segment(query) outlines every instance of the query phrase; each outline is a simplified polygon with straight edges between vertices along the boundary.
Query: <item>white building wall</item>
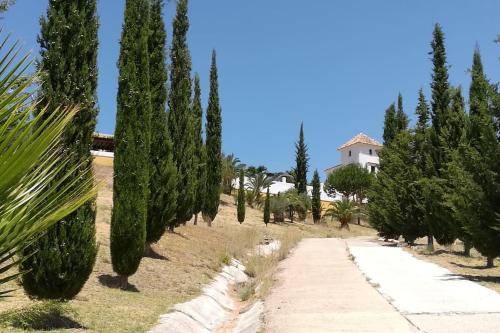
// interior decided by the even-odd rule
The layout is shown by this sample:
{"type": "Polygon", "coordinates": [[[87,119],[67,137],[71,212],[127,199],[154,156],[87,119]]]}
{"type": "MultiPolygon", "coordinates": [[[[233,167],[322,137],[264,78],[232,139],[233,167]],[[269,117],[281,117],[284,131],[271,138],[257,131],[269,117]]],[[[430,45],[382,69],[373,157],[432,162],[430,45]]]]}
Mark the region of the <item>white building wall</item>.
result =
{"type": "Polygon", "coordinates": [[[369,170],[371,165],[379,165],[379,159],[377,151],[374,146],[366,144],[357,143],[353,145],[345,148],[341,150],[341,161],[342,165],[356,163],[369,170]],[[372,155],[370,155],[370,148],[372,151],[372,155]],[[349,156],[349,152],[351,152],[351,156],[349,156]]]}

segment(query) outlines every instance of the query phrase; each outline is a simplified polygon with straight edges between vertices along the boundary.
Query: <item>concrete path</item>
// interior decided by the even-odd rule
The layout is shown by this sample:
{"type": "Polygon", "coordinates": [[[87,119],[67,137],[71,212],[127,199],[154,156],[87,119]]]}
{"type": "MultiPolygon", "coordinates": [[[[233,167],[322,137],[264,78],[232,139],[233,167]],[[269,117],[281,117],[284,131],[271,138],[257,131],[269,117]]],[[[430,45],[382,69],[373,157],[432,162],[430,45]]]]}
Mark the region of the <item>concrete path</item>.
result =
{"type": "Polygon", "coordinates": [[[373,243],[354,240],[348,240],[349,250],[354,257],[356,263],[364,274],[378,290],[394,307],[423,332],[433,333],[500,332],[500,294],[476,283],[462,278],[435,264],[420,260],[400,248],[380,246],[373,243]]]}
{"type": "Polygon", "coordinates": [[[392,332],[403,333],[416,331],[403,315],[394,309],[366,280],[354,263],[349,258],[344,239],[306,239],[301,242],[289,258],[280,263],[277,284],[265,302],[267,332],[278,333],[355,332],[392,332]]]}

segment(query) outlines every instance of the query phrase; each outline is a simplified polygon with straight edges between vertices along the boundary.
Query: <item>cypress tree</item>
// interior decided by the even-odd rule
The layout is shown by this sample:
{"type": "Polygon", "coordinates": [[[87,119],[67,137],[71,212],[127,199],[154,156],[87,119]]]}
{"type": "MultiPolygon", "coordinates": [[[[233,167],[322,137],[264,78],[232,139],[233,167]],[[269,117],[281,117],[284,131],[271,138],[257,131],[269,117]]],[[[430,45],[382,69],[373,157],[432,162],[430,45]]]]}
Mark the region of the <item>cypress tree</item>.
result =
{"type": "Polygon", "coordinates": [[[136,272],[140,263],[144,250],[146,237],[146,224],[149,192],[150,138],[151,113],[148,40],[149,30],[149,0],[127,0],[125,4],[124,22],[120,44],[121,48],[118,64],[119,76],[115,138],[113,197],[113,209],[112,213],[110,243],[112,264],[114,270],[120,277],[120,288],[126,288],[128,284],[128,277],[136,272]]]}
{"type": "Polygon", "coordinates": [[[191,110],[191,59],[187,43],[187,34],[189,27],[189,20],[187,15],[188,9],[188,0],[179,0],[177,4],[177,11],[173,23],[173,39],[171,49],[171,73],[170,77],[171,81],[169,104],[170,111],[168,118],[169,129],[174,149],[173,158],[177,168],[177,185],[178,195],[177,199],[176,220],[175,224],[170,225],[170,230],[179,225],[184,224],[192,218],[195,198],[196,174],[195,145],[193,122],[193,118],[191,110]]]}
{"type": "Polygon", "coordinates": [[[312,199],[311,203],[312,209],[312,214],[314,223],[319,223],[321,219],[321,197],[320,180],[319,175],[317,170],[314,171],[312,182],[312,199]]]}
{"type": "Polygon", "coordinates": [[[431,153],[429,119],[429,107],[422,89],[420,88],[417,109],[416,107],[417,122],[414,133],[414,157],[415,165],[418,171],[419,180],[415,184],[417,193],[415,197],[417,207],[415,213],[415,218],[420,220],[426,234],[428,243],[427,246],[428,251],[434,251],[433,236],[430,231],[430,227],[433,221],[432,216],[426,213],[429,209],[426,204],[430,203],[423,198],[423,187],[428,183],[433,171],[433,163],[431,153]]]}
{"type": "Polygon", "coordinates": [[[205,149],[202,134],[202,115],[203,113],[201,101],[201,93],[200,80],[197,74],[194,81],[194,96],[192,108],[194,119],[195,150],[197,170],[196,185],[196,196],[194,204],[194,210],[193,212],[195,216],[194,223],[196,226],[198,219],[198,215],[202,209],[204,200],[206,184],[206,162],[205,149]]]}
{"type": "Polygon", "coordinates": [[[173,223],[175,219],[176,203],[177,198],[176,169],[173,159],[173,149],[167,126],[167,115],[166,111],[167,93],[166,81],[168,76],[165,59],[166,43],[166,33],[162,14],[163,0],[152,0],[149,27],[149,38],[148,42],[149,56],[149,74],[151,97],[151,130],[150,161],[149,198],[146,229],[146,238],[145,255],[152,255],[151,244],[160,240],[167,226],[173,223]]]}
{"type": "Polygon", "coordinates": [[[308,149],[305,143],[304,138],[303,123],[301,123],[299,135],[299,139],[295,146],[296,150],[296,166],[294,170],[296,179],[295,180],[295,187],[298,191],[298,193],[307,193],[307,175],[309,164],[309,159],[307,151],[308,149]]]}
{"type": "Polygon", "coordinates": [[[403,107],[403,99],[401,94],[399,92],[398,98],[398,102],[397,104],[398,108],[396,114],[396,127],[398,132],[405,130],[408,128],[408,124],[409,122],[408,117],[405,113],[403,107]]]}
{"type": "Polygon", "coordinates": [[[266,226],[270,221],[270,191],[269,186],[267,189],[265,201],[264,206],[264,212],[263,219],[266,226]]]}
{"type": "Polygon", "coordinates": [[[203,210],[203,217],[210,227],[212,221],[217,216],[220,198],[222,175],[222,161],[221,142],[222,126],[221,109],[219,101],[218,88],[218,77],[216,59],[216,53],[213,49],[212,56],[212,61],[210,75],[210,87],[209,102],[207,111],[206,132],[207,169],[205,200],[203,210]]]}
{"type": "MultiPolygon", "coordinates": [[[[97,99],[96,95],[97,79],[98,21],[95,0],[71,1],[60,1],[50,1],[46,17],[40,18],[41,32],[38,39],[41,49],[41,60],[39,67],[43,79],[40,91],[43,105],[51,107],[79,105],[80,111],[65,132],[62,143],[63,148],[72,158],[71,166],[80,163],[80,168],[76,170],[74,177],[82,177],[80,173],[87,169],[92,161],[90,151],[97,113],[97,99]]],[[[60,221],[34,242],[25,251],[26,258],[22,263],[21,269],[28,272],[22,276],[22,282],[25,290],[30,296],[51,299],[70,299],[77,295],[92,272],[97,252],[95,236],[95,202],[91,201],[60,221]]]]}
{"type": "Polygon", "coordinates": [[[473,64],[471,73],[472,81],[469,94],[470,106],[470,124],[468,134],[468,138],[471,147],[470,152],[466,156],[467,170],[470,174],[473,181],[477,184],[476,191],[482,194],[482,199],[479,207],[475,207],[476,218],[465,219],[464,229],[470,234],[474,247],[482,254],[487,257],[487,267],[492,267],[494,258],[500,256],[500,232],[498,228],[498,218],[500,211],[498,203],[500,199],[500,184],[498,176],[500,151],[497,139],[490,106],[489,84],[484,73],[479,51],[476,48],[473,58],[473,64]]]}
{"type": "Polygon", "coordinates": [[[244,222],[245,218],[245,199],[246,195],[244,179],[244,169],[242,168],[239,173],[239,184],[237,200],[237,215],[238,221],[240,224],[244,222]]]}
{"type": "Polygon", "coordinates": [[[444,34],[439,24],[436,24],[433,34],[433,39],[431,43],[432,51],[433,70],[431,86],[432,92],[432,110],[431,114],[432,120],[432,127],[431,136],[433,151],[434,169],[439,177],[444,157],[444,143],[440,140],[442,135],[442,129],[446,126],[446,122],[448,118],[448,113],[450,102],[450,86],[448,80],[448,71],[444,41],[444,34]]]}
{"type": "Polygon", "coordinates": [[[439,24],[436,24],[433,34],[433,39],[431,43],[432,51],[433,70],[431,86],[432,93],[431,112],[432,126],[430,132],[431,154],[433,162],[433,176],[425,182],[423,192],[426,197],[424,199],[428,203],[426,215],[432,216],[431,232],[436,240],[441,244],[450,244],[454,242],[458,235],[458,229],[451,216],[451,212],[445,201],[446,190],[446,180],[442,174],[446,165],[450,160],[450,154],[455,147],[450,147],[447,141],[447,137],[451,131],[450,114],[451,89],[448,80],[448,70],[444,40],[444,35],[439,24]]]}
{"type": "Polygon", "coordinates": [[[396,117],[396,111],[394,103],[387,108],[385,112],[384,127],[383,136],[384,144],[386,145],[390,144],[393,139],[394,139],[398,131],[398,127],[396,117]]]}

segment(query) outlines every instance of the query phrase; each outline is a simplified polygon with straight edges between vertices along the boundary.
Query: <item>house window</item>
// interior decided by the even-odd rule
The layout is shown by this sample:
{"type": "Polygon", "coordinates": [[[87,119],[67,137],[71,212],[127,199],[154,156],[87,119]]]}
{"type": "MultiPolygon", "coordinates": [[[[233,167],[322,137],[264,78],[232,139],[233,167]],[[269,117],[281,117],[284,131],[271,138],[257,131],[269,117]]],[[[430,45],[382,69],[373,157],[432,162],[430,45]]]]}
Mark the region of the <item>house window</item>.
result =
{"type": "Polygon", "coordinates": [[[376,167],[375,166],[371,166],[371,173],[375,173],[376,171],[376,167]]]}
{"type": "Polygon", "coordinates": [[[350,149],[349,151],[349,157],[353,156],[352,155],[352,153],[350,149]]]}
{"type": "Polygon", "coordinates": [[[373,153],[372,149],[369,149],[369,155],[372,155],[373,153]]]}

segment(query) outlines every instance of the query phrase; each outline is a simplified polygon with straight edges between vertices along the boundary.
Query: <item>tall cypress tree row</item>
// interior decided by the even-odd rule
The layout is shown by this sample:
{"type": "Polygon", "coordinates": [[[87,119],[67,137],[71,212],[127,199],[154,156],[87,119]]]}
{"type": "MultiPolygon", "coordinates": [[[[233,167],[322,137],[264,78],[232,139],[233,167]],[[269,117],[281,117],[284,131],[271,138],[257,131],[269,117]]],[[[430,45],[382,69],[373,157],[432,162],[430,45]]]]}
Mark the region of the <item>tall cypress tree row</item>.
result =
{"type": "Polygon", "coordinates": [[[239,172],[239,184],[237,200],[237,217],[238,221],[240,224],[244,222],[245,218],[245,199],[246,195],[244,177],[244,170],[242,167],[239,172]]]}
{"type": "Polygon", "coordinates": [[[387,108],[385,112],[384,125],[383,138],[385,146],[386,145],[390,144],[391,142],[395,137],[398,131],[398,127],[396,117],[396,111],[394,103],[387,108]]]}
{"type": "Polygon", "coordinates": [[[304,138],[303,123],[301,123],[299,135],[299,139],[295,146],[296,150],[296,157],[295,178],[296,176],[295,183],[295,187],[299,193],[307,193],[307,175],[309,164],[309,159],[307,151],[308,149],[305,143],[304,138]]]}
{"type": "Polygon", "coordinates": [[[320,180],[319,175],[317,170],[314,171],[312,182],[312,198],[311,202],[312,214],[314,223],[319,223],[321,219],[321,197],[320,180]]]}
{"type": "Polygon", "coordinates": [[[149,197],[146,230],[146,238],[145,255],[152,255],[151,244],[160,240],[167,226],[171,225],[175,219],[177,192],[177,185],[176,180],[177,174],[176,167],[173,161],[173,146],[168,132],[166,107],[167,99],[167,71],[165,58],[166,50],[166,33],[162,14],[163,0],[152,0],[151,5],[148,46],[149,54],[149,74],[151,97],[151,130],[150,161],[149,197]]]}
{"type": "MultiPolygon", "coordinates": [[[[81,177],[80,170],[86,170],[91,163],[90,151],[97,112],[96,99],[97,76],[98,20],[95,0],[69,1],[51,0],[45,17],[40,18],[41,33],[38,39],[41,49],[41,60],[39,67],[43,80],[41,86],[42,105],[49,103],[51,107],[79,105],[81,109],[65,132],[62,144],[73,160],[72,165],[81,163],[81,167],[75,172],[74,177],[81,177]]],[[[21,278],[25,290],[30,296],[53,299],[71,299],[80,291],[92,271],[97,252],[95,236],[95,202],[88,202],[76,211],[60,221],[25,250],[27,257],[22,263],[21,269],[28,272],[21,278]]]]}
{"type": "Polygon", "coordinates": [[[128,287],[128,277],[136,272],[143,255],[146,237],[146,225],[149,191],[150,142],[151,116],[148,39],[149,31],[149,0],[127,0],[125,4],[124,21],[120,44],[120,54],[118,63],[119,73],[115,138],[113,200],[113,208],[111,222],[110,244],[113,269],[120,276],[120,287],[124,289],[128,287]]]}
{"type": "Polygon", "coordinates": [[[188,9],[188,0],[179,0],[177,4],[177,11],[173,23],[173,39],[171,49],[171,86],[170,90],[168,123],[174,149],[174,159],[177,169],[177,185],[178,195],[177,199],[176,220],[175,224],[170,226],[171,231],[176,226],[184,224],[191,219],[194,209],[196,178],[195,140],[194,136],[193,119],[191,108],[191,59],[187,43],[187,34],[189,27],[189,20],[187,15],[188,9]]]}
{"type": "Polygon", "coordinates": [[[498,220],[500,196],[499,165],[500,151],[489,103],[491,98],[489,84],[484,73],[479,51],[475,49],[471,74],[472,78],[469,95],[470,105],[470,125],[468,133],[468,138],[472,149],[466,157],[467,170],[478,187],[477,189],[483,199],[480,206],[475,208],[477,214],[475,218],[465,220],[465,230],[470,234],[474,247],[482,254],[487,257],[487,267],[492,267],[494,258],[500,256],[500,232],[498,228],[498,220]]]}
{"type": "Polygon", "coordinates": [[[211,226],[212,221],[217,216],[220,198],[222,175],[222,159],[221,144],[222,126],[221,109],[219,101],[218,86],[218,74],[216,60],[216,53],[213,49],[212,56],[212,61],[210,75],[210,87],[209,102],[207,111],[206,136],[207,168],[205,202],[204,201],[203,214],[204,220],[211,226]]]}
{"type": "Polygon", "coordinates": [[[202,121],[203,111],[201,101],[201,93],[200,80],[198,75],[195,75],[194,88],[194,95],[192,109],[194,120],[195,152],[197,170],[196,185],[196,190],[195,188],[196,195],[194,205],[194,210],[193,212],[195,216],[194,223],[196,226],[198,219],[198,215],[202,209],[205,195],[206,181],[206,160],[205,147],[203,142],[202,129],[202,121]]]}
{"type": "Polygon", "coordinates": [[[270,221],[270,191],[269,186],[267,189],[265,201],[264,205],[263,220],[266,226],[270,221]]]}

